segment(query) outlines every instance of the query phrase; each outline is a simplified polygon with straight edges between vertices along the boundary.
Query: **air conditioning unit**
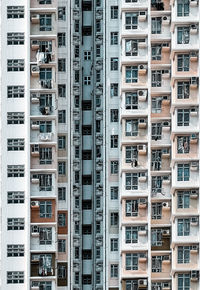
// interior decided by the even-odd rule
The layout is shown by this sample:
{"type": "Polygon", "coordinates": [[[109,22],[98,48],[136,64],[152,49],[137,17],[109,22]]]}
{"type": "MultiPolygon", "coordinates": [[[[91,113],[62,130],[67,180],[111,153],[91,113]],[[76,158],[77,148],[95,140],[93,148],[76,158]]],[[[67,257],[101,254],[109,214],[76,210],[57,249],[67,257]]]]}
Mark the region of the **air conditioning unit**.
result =
{"type": "Polygon", "coordinates": [[[37,93],[31,93],[31,103],[34,104],[38,104],[39,102],[39,94],[37,93]]]}
{"type": "Polygon", "coordinates": [[[192,24],[190,27],[190,33],[193,34],[197,34],[198,30],[198,26],[196,24],[192,24]]]}
{"type": "Polygon", "coordinates": [[[190,52],[190,60],[193,61],[197,61],[198,59],[198,55],[197,51],[194,51],[190,52]]]}
{"type": "Polygon", "coordinates": [[[169,52],[170,50],[170,44],[168,43],[163,43],[162,46],[162,51],[165,52],[169,52]]]}
{"type": "Polygon", "coordinates": [[[145,287],[146,289],[147,285],[147,279],[139,279],[138,282],[138,288],[140,289],[145,287]]]}
{"type": "Polygon", "coordinates": [[[192,217],[190,221],[191,221],[191,223],[196,225],[196,223],[197,225],[199,221],[198,217],[192,217]]]}
{"type": "Polygon", "coordinates": [[[194,280],[192,279],[197,280],[199,279],[199,271],[197,271],[193,270],[192,272],[191,270],[191,280],[194,280]]]}
{"type": "Polygon", "coordinates": [[[169,208],[169,202],[163,202],[162,205],[162,207],[167,208],[169,208]]]}
{"type": "Polygon", "coordinates": [[[170,127],[170,122],[169,121],[165,121],[162,123],[163,127],[170,127]]]}
{"type": "Polygon", "coordinates": [[[170,234],[170,230],[169,229],[167,230],[163,230],[162,233],[163,236],[169,236],[170,234]]]}
{"type": "Polygon", "coordinates": [[[38,50],[39,48],[39,41],[37,40],[32,40],[31,45],[32,50],[38,50]]]}
{"type": "Polygon", "coordinates": [[[191,248],[191,250],[196,251],[200,250],[199,249],[198,245],[192,245],[191,248]]]}
{"type": "Polygon", "coordinates": [[[138,18],[140,22],[141,21],[146,21],[147,17],[147,12],[145,11],[140,11],[139,14],[138,18]]]}
{"type": "Polygon", "coordinates": [[[40,72],[39,66],[35,65],[32,65],[31,68],[31,75],[34,77],[38,77],[40,72]]]}
{"type": "Polygon", "coordinates": [[[39,207],[40,203],[39,201],[31,201],[31,207],[39,207]]]}
{"type": "Polygon", "coordinates": [[[139,119],[138,122],[139,120],[138,125],[138,127],[141,129],[145,129],[147,126],[146,119],[139,119]]]}
{"type": "Polygon", "coordinates": [[[198,6],[198,0],[190,0],[190,6],[193,7],[198,6]]]}
{"type": "Polygon", "coordinates": [[[162,19],[162,24],[165,25],[169,25],[170,23],[170,16],[163,16],[162,19]]]}
{"type": "Polygon", "coordinates": [[[147,202],[146,198],[140,198],[139,200],[139,204],[145,204],[145,206],[147,202]]]}
{"type": "Polygon", "coordinates": [[[138,90],[137,93],[139,102],[140,101],[146,101],[147,99],[147,92],[149,91],[145,90],[138,90]]]}
{"type": "Polygon", "coordinates": [[[170,76],[170,70],[162,70],[162,77],[165,78],[169,78],[170,76]]]}
{"type": "Polygon", "coordinates": [[[39,24],[40,20],[40,15],[38,14],[32,14],[31,17],[31,22],[34,24],[39,24]]]}

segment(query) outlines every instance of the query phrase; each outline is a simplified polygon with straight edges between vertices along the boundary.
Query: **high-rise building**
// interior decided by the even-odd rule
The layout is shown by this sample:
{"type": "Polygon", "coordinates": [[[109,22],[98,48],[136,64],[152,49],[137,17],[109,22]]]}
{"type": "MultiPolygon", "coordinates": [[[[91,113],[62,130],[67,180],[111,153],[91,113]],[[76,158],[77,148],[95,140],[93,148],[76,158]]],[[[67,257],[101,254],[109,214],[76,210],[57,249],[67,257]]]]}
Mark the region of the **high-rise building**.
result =
{"type": "Polygon", "coordinates": [[[199,290],[200,257],[199,252],[200,235],[199,220],[200,208],[199,189],[200,185],[199,154],[200,117],[199,112],[200,96],[199,91],[200,9],[199,0],[5,0],[0,2],[0,54],[0,83],[1,87],[0,108],[0,129],[1,135],[0,158],[0,181],[1,187],[0,210],[0,289],[7,290],[199,290]]]}

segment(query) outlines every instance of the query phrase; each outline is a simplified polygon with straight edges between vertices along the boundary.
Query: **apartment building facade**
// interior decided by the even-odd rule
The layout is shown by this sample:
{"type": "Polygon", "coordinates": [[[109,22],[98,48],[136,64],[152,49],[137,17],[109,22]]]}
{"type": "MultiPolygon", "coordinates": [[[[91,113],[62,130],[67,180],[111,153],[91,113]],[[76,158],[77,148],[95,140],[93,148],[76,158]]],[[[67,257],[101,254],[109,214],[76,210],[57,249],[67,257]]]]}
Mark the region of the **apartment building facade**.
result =
{"type": "Polygon", "coordinates": [[[64,289],[155,290],[200,290],[199,275],[200,268],[199,249],[199,133],[200,129],[199,108],[199,24],[200,10],[199,0],[82,0],[6,0],[0,4],[1,16],[1,170],[1,283],[1,289],[32,289],[47,290],[64,289]]]}

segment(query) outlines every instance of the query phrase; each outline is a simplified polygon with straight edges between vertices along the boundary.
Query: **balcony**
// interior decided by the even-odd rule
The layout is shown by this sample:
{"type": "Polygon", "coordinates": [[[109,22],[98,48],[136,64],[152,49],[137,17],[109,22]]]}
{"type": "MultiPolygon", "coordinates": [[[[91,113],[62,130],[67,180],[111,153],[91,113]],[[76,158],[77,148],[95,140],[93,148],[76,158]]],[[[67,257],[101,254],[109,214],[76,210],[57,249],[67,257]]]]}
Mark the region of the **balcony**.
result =
{"type": "Polygon", "coordinates": [[[43,226],[31,225],[31,230],[30,247],[31,251],[52,251],[52,252],[56,251],[57,248],[56,243],[56,234],[55,227],[47,224],[43,226]]]}
{"type": "Polygon", "coordinates": [[[55,276],[55,254],[53,253],[46,254],[34,253],[35,254],[31,254],[31,277],[40,277],[51,276],[55,276]]]}

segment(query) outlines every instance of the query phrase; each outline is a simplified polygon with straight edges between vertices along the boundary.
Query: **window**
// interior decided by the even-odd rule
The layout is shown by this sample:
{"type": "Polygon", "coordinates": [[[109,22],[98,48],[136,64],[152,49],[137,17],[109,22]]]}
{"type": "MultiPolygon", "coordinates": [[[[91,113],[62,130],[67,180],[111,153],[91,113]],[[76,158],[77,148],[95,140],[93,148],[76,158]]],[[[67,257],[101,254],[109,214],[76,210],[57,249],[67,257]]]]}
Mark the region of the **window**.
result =
{"type": "Polygon", "coordinates": [[[151,159],[151,167],[153,171],[159,171],[161,169],[162,159],[162,150],[152,150],[151,159]]]}
{"type": "Polygon", "coordinates": [[[58,252],[66,252],[66,240],[64,239],[58,239],[58,252]]]}
{"type": "Polygon", "coordinates": [[[126,30],[137,29],[138,25],[138,13],[126,13],[125,16],[125,28],[126,30]]]}
{"type": "Polygon", "coordinates": [[[185,154],[190,152],[190,136],[177,136],[177,153],[180,154],[185,154]]]}
{"type": "Polygon", "coordinates": [[[186,273],[182,274],[178,274],[178,290],[188,290],[192,289],[190,287],[190,275],[189,273],[186,273]]]}
{"type": "Polygon", "coordinates": [[[46,4],[44,5],[48,4],[52,4],[52,0],[39,0],[39,4],[44,4],[42,5],[46,4]]]}
{"type": "Polygon", "coordinates": [[[111,19],[118,19],[118,6],[111,6],[111,19]]]}
{"type": "Polygon", "coordinates": [[[110,86],[110,96],[113,97],[117,97],[118,95],[118,83],[111,83],[110,86]]]}
{"type": "Polygon", "coordinates": [[[152,17],[151,26],[151,33],[154,34],[161,34],[162,26],[162,22],[161,17],[152,17]]]}
{"type": "Polygon", "coordinates": [[[40,31],[51,31],[52,29],[52,15],[50,14],[40,14],[40,31]]]}
{"type": "Polygon", "coordinates": [[[65,21],[66,19],[66,8],[64,7],[58,7],[58,20],[62,20],[65,21]]]}
{"type": "Polygon", "coordinates": [[[125,241],[127,244],[134,243],[138,243],[138,227],[126,227],[125,230],[125,241]]]}
{"type": "Polygon", "coordinates": [[[58,187],[58,200],[64,200],[65,202],[66,198],[66,187],[58,187]]]}
{"type": "Polygon", "coordinates": [[[178,254],[177,261],[178,259],[178,264],[185,264],[190,262],[190,246],[178,246],[178,254]]]}
{"type": "Polygon", "coordinates": [[[66,110],[59,110],[58,113],[58,123],[66,123],[66,110]]]}
{"type": "Polygon", "coordinates": [[[24,165],[7,165],[7,177],[24,177],[25,171],[25,169],[24,165]]]}
{"type": "Polygon", "coordinates": [[[111,67],[111,71],[117,71],[118,69],[118,58],[112,58],[110,59],[111,67]]]}
{"type": "Polygon", "coordinates": [[[136,83],[138,80],[138,67],[136,66],[126,66],[126,83],[136,83]]]}
{"type": "Polygon", "coordinates": [[[24,59],[8,59],[7,62],[7,71],[9,72],[24,71],[24,65],[25,67],[24,59]]]}
{"type": "Polygon", "coordinates": [[[190,206],[190,192],[188,191],[178,191],[177,196],[177,208],[181,208],[179,209],[185,208],[189,208],[190,206]]]}
{"type": "Polygon", "coordinates": [[[178,0],[177,3],[177,16],[180,17],[189,16],[190,9],[189,0],[178,0]]]}
{"type": "Polygon", "coordinates": [[[13,33],[7,33],[7,45],[24,45],[24,33],[15,32],[17,33],[11,32],[13,33]]]}
{"type": "Polygon", "coordinates": [[[152,176],[152,192],[153,194],[158,193],[162,193],[162,177],[160,176],[152,176]]]}
{"type": "Polygon", "coordinates": [[[66,162],[64,161],[60,161],[62,162],[58,162],[58,175],[65,175],[66,173],[66,162]]]}
{"type": "Polygon", "coordinates": [[[61,98],[65,98],[66,96],[66,85],[64,84],[59,84],[58,87],[58,96],[61,98]]]}
{"type": "Polygon", "coordinates": [[[63,33],[58,33],[57,37],[58,41],[58,47],[65,47],[66,45],[66,33],[62,32],[63,33]]]}
{"type": "Polygon", "coordinates": [[[190,165],[188,164],[178,164],[177,167],[177,181],[189,181],[190,177],[190,165]]]}
{"type": "Polygon", "coordinates": [[[52,228],[48,227],[40,227],[39,230],[39,241],[40,245],[51,245],[52,243],[52,228]]]}
{"type": "Polygon", "coordinates": [[[7,150],[10,151],[24,151],[25,145],[25,140],[23,139],[7,139],[7,150]]]}
{"type": "Polygon", "coordinates": [[[110,241],[110,245],[111,251],[118,251],[118,239],[116,238],[111,238],[110,241]]]}
{"type": "Polygon", "coordinates": [[[91,235],[92,231],[92,229],[91,225],[83,225],[82,228],[82,233],[85,235],[91,235]]]}
{"type": "Polygon", "coordinates": [[[151,232],[151,246],[162,246],[162,230],[161,228],[159,229],[152,229],[151,232]]]}
{"type": "Polygon", "coordinates": [[[25,196],[23,191],[11,191],[7,192],[7,203],[10,204],[20,203],[24,203],[25,196]]]}
{"type": "Polygon", "coordinates": [[[12,19],[20,18],[24,18],[24,6],[7,6],[7,18],[9,19],[14,18],[12,19]]]}
{"type": "Polygon", "coordinates": [[[118,135],[112,135],[110,136],[111,140],[111,148],[118,148],[118,135]]]}
{"type": "Polygon", "coordinates": [[[24,124],[24,112],[8,112],[7,115],[7,124],[24,124]]]}
{"type": "Polygon", "coordinates": [[[85,78],[84,76],[84,85],[91,85],[91,77],[90,76],[86,76],[85,78]]]}
{"type": "Polygon", "coordinates": [[[152,219],[162,219],[162,203],[152,203],[152,219]]]}
{"type": "Polygon", "coordinates": [[[177,71],[189,71],[189,68],[190,58],[189,54],[179,54],[181,55],[177,55],[177,71]]]}
{"type": "Polygon", "coordinates": [[[58,61],[58,71],[61,72],[65,72],[66,70],[66,59],[64,58],[59,58],[58,61]]]}
{"type": "Polygon", "coordinates": [[[125,206],[126,212],[126,216],[129,216],[134,217],[138,216],[138,200],[126,200],[126,208],[125,206]]]}
{"type": "Polygon", "coordinates": [[[91,135],[92,131],[92,126],[90,125],[84,125],[82,128],[82,134],[85,135],[91,135]]]}
{"type": "Polygon", "coordinates": [[[59,213],[58,216],[58,226],[61,227],[65,227],[66,225],[66,214],[64,213],[59,213]]]}
{"type": "Polygon", "coordinates": [[[190,40],[190,27],[178,27],[177,30],[177,43],[180,44],[188,44],[190,40]]]}
{"type": "Polygon", "coordinates": [[[110,194],[111,200],[118,200],[118,194],[119,188],[116,186],[112,186],[110,189],[110,194]]]}
{"type": "Polygon", "coordinates": [[[82,278],[82,284],[85,285],[91,285],[92,283],[92,276],[90,275],[83,275],[82,278]]]}
{"type": "Polygon", "coordinates": [[[138,134],[138,119],[134,119],[130,120],[126,120],[125,127],[125,132],[126,136],[137,136],[138,134]]]}
{"type": "Polygon", "coordinates": [[[61,149],[66,149],[66,136],[58,136],[58,149],[63,150],[61,149]]]}
{"type": "MultiPolygon", "coordinates": [[[[138,280],[126,280],[126,284],[125,284],[126,286],[125,290],[134,290],[138,288],[138,280]]],[[[138,2],[135,0],[126,0],[126,3],[133,2],[138,2]]]]}
{"type": "Polygon", "coordinates": [[[10,271],[8,272],[7,273],[7,284],[23,284],[24,282],[24,272],[22,271],[10,271]]]}
{"type": "Polygon", "coordinates": [[[118,39],[119,35],[118,37],[118,32],[111,32],[110,37],[111,41],[110,42],[111,45],[118,45],[118,39]]]}
{"type": "Polygon", "coordinates": [[[156,70],[154,71],[153,69],[152,73],[152,77],[151,84],[152,87],[161,87],[162,81],[162,72],[160,70],[156,70]]]}
{"type": "Polygon", "coordinates": [[[190,95],[190,85],[189,81],[184,81],[186,82],[177,82],[177,98],[180,99],[188,99],[190,95]]]}
{"type": "Polygon", "coordinates": [[[52,201],[40,201],[40,206],[39,204],[40,212],[40,218],[51,218],[52,216],[52,201]]]}
{"type": "Polygon", "coordinates": [[[67,273],[66,266],[64,265],[58,264],[58,271],[57,269],[58,273],[57,271],[58,279],[66,279],[67,275],[67,273]]]}
{"type": "Polygon", "coordinates": [[[117,161],[111,161],[110,166],[110,173],[113,174],[118,174],[119,168],[119,162],[117,161]]]}
{"type": "Polygon", "coordinates": [[[118,122],[118,109],[111,109],[110,112],[110,121],[113,122],[118,122]]]}
{"type": "Polygon", "coordinates": [[[190,234],[190,219],[186,219],[188,218],[184,219],[178,219],[177,226],[178,237],[179,236],[189,236],[190,234]]]}
{"type": "Polygon", "coordinates": [[[134,110],[138,109],[138,97],[137,92],[126,92],[125,95],[125,109],[128,110],[134,110]]]}
{"type": "Polygon", "coordinates": [[[50,174],[40,174],[39,177],[39,190],[42,191],[51,191],[52,189],[52,175],[50,174]]]}
{"type": "Polygon", "coordinates": [[[40,160],[40,164],[52,164],[52,147],[40,147],[39,150],[40,158],[39,156],[40,160]]]}
{"type": "Polygon", "coordinates": [[[161,113],[162,109],[162,102],[163,98],[161,97],[155,97],[157,98],[152,98],[152,113],[161,113]]]}
{"type": "Polygon", "coordinates": [[[190,120],[190,110],[188,109],[178,109],[177,112],[177,126],[189,126],[190,120]]]}
{"type": "Polygon", "coordinates": [[[112,214],[111,212],[110,218],[110,222],[111,226],[118,226],[119,220],[119,216],[117,212],[113,212],[112,214]]]}
{"type": "Polygon", "coordinates": [[[152,256],[152,272],[162,272],[162,256],[152,256]]]}
{"type": "Polygon", "coordinates": [[[8,218],[7,221],[7,230],[24,230],[25,224],[24,218],[8,218]]]}
{"type": "Polygon", "coordinates": [[[127,253],[126,256],[126,270],[138,270],[138,254],[134,253],[127,253]]]}
{"type": "Polygon", "coordinates": [[[137,56],[138,54],[138,40],[134,39],[129,39],[125,40],[125,55],[128,56],[137,56]]]}
{"type": "Polygon", "coordinates": [[[24,86],[8,86],[7,89],[7,98],[24,98],[25,90],[24,91],[24,86]]]}
{"type": "Polygon", "coordinates": [[[110,267],[110,272],[111,278],[118,278],[118,264],[111,264],[110,267]]]}
{"type": "Polygon", "coordinates": [[[136,173],[126,173],[125,176],[125,189],[128,190],[138,190],[138,174],[136,173]]]}
{"type": "Polygon", "coordinates": [[[24,255],[24,245],[22,244],[8,244],[7,247],[7,257],[23,257],[24,255]]]}
{"type": "Polygon", "coordinates": [[[162,45],[160,44],[154,44],[156,45],[152,45],[151,52],[151,56],[152,60],[161,60],[162,45]]]}
{"type": "Polygon", "coordinates": [[[136,162],[137,162],[138,154],[137,146],[126,146],[125,149],[125,153],[126,163],[133,163],[134,161],[135,165],[137,165],[136,162]]]}
{"type": "Polygon", "coordinates": [[[161,140],[162,138],[162,124],[160,123],[152,123],[152,140],[156,140],[154,141],[161,140]]]}

